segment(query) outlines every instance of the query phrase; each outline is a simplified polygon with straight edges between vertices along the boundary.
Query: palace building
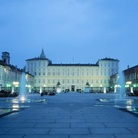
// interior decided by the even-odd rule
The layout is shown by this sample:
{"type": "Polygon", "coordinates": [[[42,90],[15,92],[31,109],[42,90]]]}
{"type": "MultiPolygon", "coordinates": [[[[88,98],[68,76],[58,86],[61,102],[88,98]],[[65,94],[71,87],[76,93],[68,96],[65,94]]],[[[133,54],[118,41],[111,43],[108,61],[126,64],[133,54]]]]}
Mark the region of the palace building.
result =
{"type": "Polygon", "coordinates": [[[105,89],[108,91],[110,86],[109,85],[110,76],[114,74],[118,73],[119,65],[119,61],[118,59],[108,58],[99,59],[95,64],[79,64],[81,63],[73,64],[55,64],[49,59],[46,56],[43,49],[39,57],[35,58],[31,58],[26,60],[26,71],[33,75],[34,77],[34,88],[38,90],[41,88],[42,90],[46,88],[54,88],[59,87],[63,90],[75,91],[79,90],[84,91],[86,86],[90,86],[91,91],[97,91],[105,89]]]}

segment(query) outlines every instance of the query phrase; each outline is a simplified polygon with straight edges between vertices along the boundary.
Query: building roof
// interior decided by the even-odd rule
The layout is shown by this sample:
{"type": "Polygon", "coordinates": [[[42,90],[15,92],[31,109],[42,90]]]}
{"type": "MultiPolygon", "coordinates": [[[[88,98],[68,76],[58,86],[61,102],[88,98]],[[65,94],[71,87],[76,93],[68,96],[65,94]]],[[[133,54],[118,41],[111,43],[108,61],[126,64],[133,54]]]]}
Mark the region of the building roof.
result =
{"type": "Polygon", "coordinates": [[[46,58],[35,57],[35,58],[26,59],[26,61],[37,60],[49,60],[46,58]]]}
{"type": "Polygon", "coordinates": [[[6,65],[4,61],[2,60],[0,60],[0,65],[6,66],[4,65],[6,65]]]}
{"type": "Polygon", "coordinates": [[[46,58],[43,48],[42,51],[39,57],[32,58],[28,59],[25,60],[28,61],[33,61],[38,60],[36,61],[41,60],[48,60],[51,65],[52,61],[50,59],[46,58]]]}
{"type": "MultiPolygon", "coordinates": [[[[40,57],[35,58],[37,57],[34,58],[26,59],[26,61],[35,61],[44,60],[48,60],[49,62],[49,66],[99,66],[98,63],[98,62],[95,64],[89,64],[91,63],[87,64],[83,64],[79,63],[74,64],[70,63],[72,64],[61,64],[63,63],[59,64],[53,64],[52,61],[47,58],[46,58],[43,48],[42,51],[40,55],[40,57]]],[[[120,61],[118,59],[108,58],[104,58],[97,61],[104,60],[109,60],[112,61],[110,60],[115,61],[120,61]]]]}
{"type": "Polygon", "coordinates": [[[36,58],[26,59],[26,61],[43,61],[41,60],[46,61],[48,61],[50,65],[51,63],[52,65],[52,61],[51,60],[47,58],[43,58],[37,57],[38,58],[34,57],[36,58]]]}
{"type": "Polygon", "coordinates": [[[3,52],[1,53],[11,54],[9,52],[5,51],[3,52]]]}
{"type": "Polygon", "coordinates": [[[42,59],[46,59],[46,56],[43,49],[42,50],[42,51],[40,55],[41,60],[42,59]]]}
{"type": "Polygon", "coordinates": [[[64,64],[60,63],[62,64],[49,64],[49,66],[98,66],[98,64],[79,64],[81,63],[73,64],[64,64]]]}
{"type": "Polygon", "coordinates": [[[120,61],[118,59],[110,58],[106,58],[108,57],[101,59],[99,60],[105,60],[116,61],[120,61]]]}
{"type": "Polygon", "coordinates": [[[34,76],[28,72],[25,72],[24,69],[20,69],[16,66],[10,64],[6,64],[3,60],[0,60],[0,65],[4,66],[5,68],[5,66],[11,68],[9,69],[13,71],[17,72],[15,71],[20,72],[24,72],[28,74],[29,75],[34,76]]]}
{"type": "Polygon", "coordinates": [[[128,66],[128,68],[124,70],[124,73],[130,74],[128,73],[138,72],[138,65],[137,65],[135,66],[134,66],[130,68],[128,66]]]}

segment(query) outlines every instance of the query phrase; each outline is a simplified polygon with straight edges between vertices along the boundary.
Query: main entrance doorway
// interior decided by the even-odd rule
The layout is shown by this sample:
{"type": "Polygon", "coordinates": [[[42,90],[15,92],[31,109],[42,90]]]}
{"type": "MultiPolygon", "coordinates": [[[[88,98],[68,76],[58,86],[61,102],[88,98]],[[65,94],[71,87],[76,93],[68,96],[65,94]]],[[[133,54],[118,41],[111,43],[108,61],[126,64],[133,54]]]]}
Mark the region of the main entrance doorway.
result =
{"type": "Polygon", "coordinates": [[[75,91],[75,85],[71,85],[71,91],[75,91]]]}

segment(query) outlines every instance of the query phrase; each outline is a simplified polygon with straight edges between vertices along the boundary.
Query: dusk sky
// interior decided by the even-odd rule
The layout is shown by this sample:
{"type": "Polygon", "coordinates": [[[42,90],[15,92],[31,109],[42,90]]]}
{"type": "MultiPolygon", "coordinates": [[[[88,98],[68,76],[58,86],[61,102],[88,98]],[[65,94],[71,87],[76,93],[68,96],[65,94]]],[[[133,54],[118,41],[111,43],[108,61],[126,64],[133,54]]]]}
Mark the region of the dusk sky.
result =
{"type": "Polygon", "coordinates": [[[43,47],[47,58],[51,59],[53,63],[96,63],[98,59],[105,58],[105,57],[119,59],[121,68],[125,70],[129,64],[130,67],[138,65],[138,0],[0,0],[0,52],[6,51],[10,53],[11,59],[11,64],[16,65],[20,68],[24,67],[26,63],[25,60],[31,58],[38,57],[40,54],[43,47]]]}

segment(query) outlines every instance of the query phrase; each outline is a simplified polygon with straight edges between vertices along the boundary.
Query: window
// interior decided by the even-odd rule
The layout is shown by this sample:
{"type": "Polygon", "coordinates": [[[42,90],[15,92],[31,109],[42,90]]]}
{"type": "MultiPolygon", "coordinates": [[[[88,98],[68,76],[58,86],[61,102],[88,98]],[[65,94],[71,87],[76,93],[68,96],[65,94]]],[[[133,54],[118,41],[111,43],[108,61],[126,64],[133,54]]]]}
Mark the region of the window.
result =
{"type": "Polygon", "coordinates": [[[39,62],[39,68],[41,66],[41,62],[39,62]]]}
{"type": "Polygon", "coordinates": [[[48,75],[50,75],[50,72],[48,72],[48,75]]]}
{"type": "Polygon", "coordinates": [[[74,76],[74,72],[72,72],[72,76],[74,76]]]}
{"type": "Polygon", "coordinates": [[[45,79],[43,79],[43,83],[45,84],[45,79]]]}
{"type": "Polygon", "coordinates": [[[55,84],[55,80],[53,80],[54,85],[55,84]]]}
{"type": "Polygon", "coordinates": [[[41,82],[40,78],[38,81],[39,85],[41,82]]]}
{"type": "Polygon", "coordinates": [[[45,66],[45,62],[43,62],[43,66],[45,66]]]}
{"type": "Polygon", "coordinates": [[[87,77],[89,74],[87,70],[87,72],[87,77]]]}

